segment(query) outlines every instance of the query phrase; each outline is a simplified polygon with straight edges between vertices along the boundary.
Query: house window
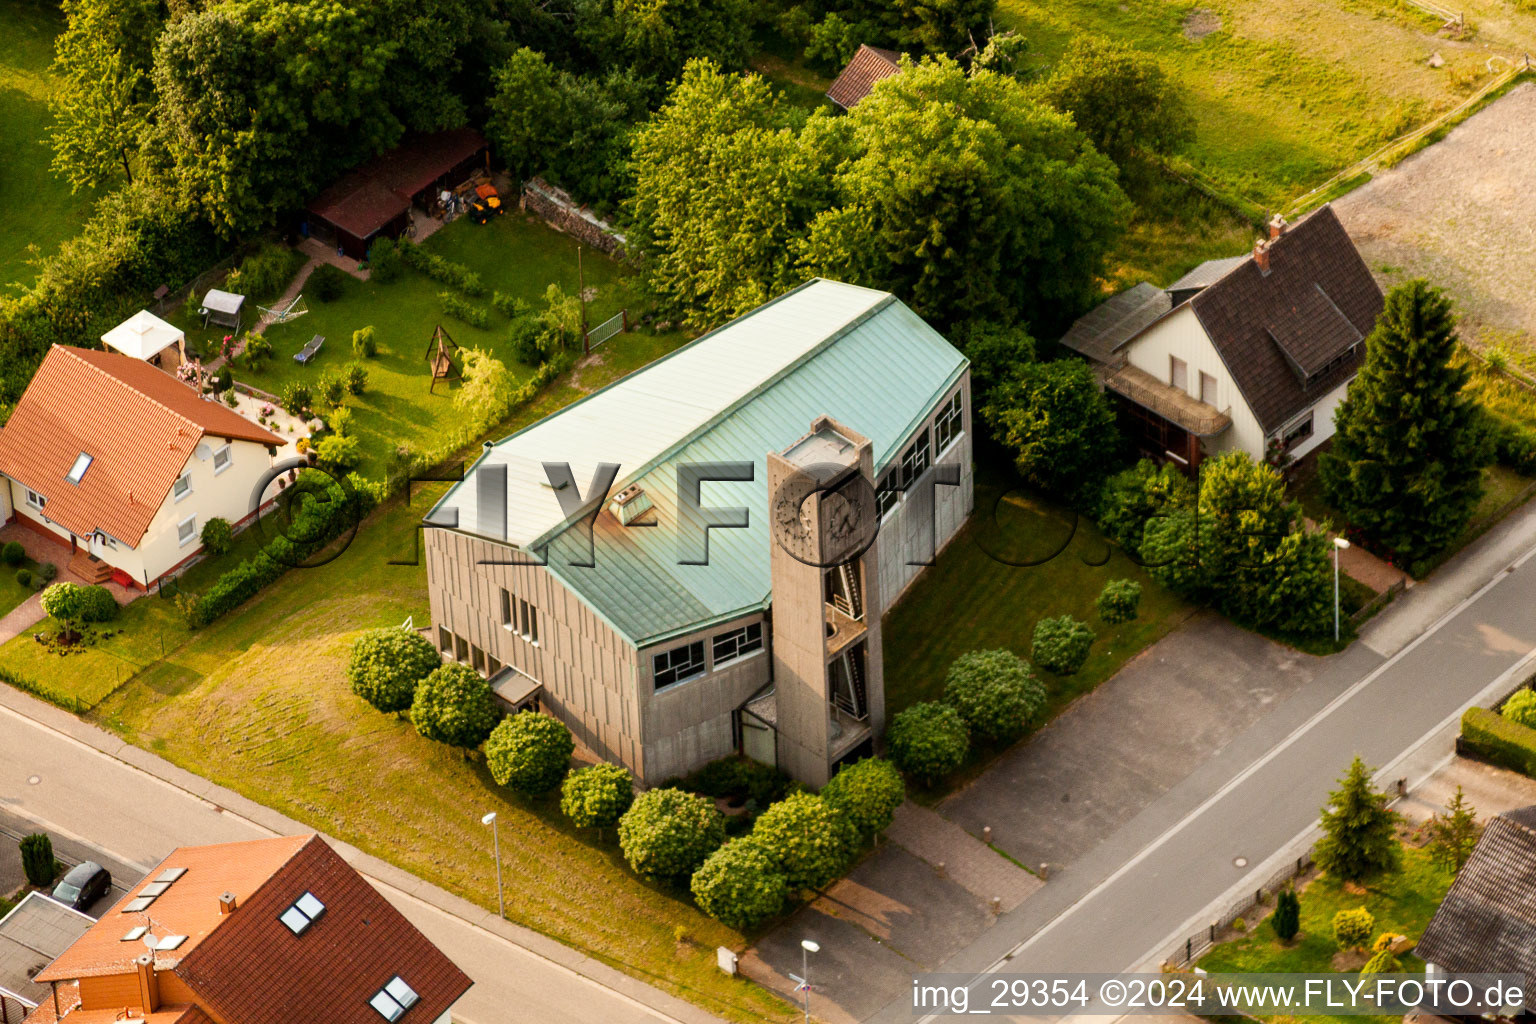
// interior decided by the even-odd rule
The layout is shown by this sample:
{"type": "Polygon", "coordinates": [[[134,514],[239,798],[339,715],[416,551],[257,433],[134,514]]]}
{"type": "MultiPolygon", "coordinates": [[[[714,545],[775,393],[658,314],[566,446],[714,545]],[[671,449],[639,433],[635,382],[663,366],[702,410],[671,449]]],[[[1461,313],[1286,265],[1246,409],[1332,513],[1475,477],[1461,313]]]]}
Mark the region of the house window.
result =
{"type": "Polygon", "coordinates": [[[503,587],[500,591],[501,625],[505,628],[512,631],[516,631],[516,624],[514,612],[514,598],[508,590],[503,587]]]}
{"type": "Polygon", "coordinates": [[[877,488],[877,502],[879,515],[882,520],[889,513],[896,508],[900,501],[901,493],[894,485],[897,471],[893,470],[885,474],[877,488]]]}
{"type": "Polygon", "coordinates": [[[520,635],[526,640],[537,645],[539,641],[538,618],[538,609],[525,600],[519,600],[518,604],[520,609],[521,619],[520,635]]]}
{"type": "Polygon", "coordinates": [[[468,644],[466,639],[455,635],[455,659],[462,663],[468,659],[468,644]]]}
{"type": "Polygon", "coordinates": [[[653,689],[657,691],[700,676],[705,672],[704,650],[702,640],[653,655],[653,689]]]}
{"type": "Polygon", "coordinates": [[[1199,373],[1200,391],[1200,401],[1217,408],[1217,380],[1212,376],[1202,371],[1199,373]]]}
{"type": "Polygon", "coordinates": [[[454,635],[445,627],[439,626],[439,648],[442,654],[452,654],[453,646],[454,635]]]}
{"type": "Polygon", "coordinates": [[[1285,431],[1282,441],[1284,447],[1289,448],[1300,441],[1312,436],[1314,428],[1314,419],[1313,412],[1309,411],[1305,417],[1285,431]]]}
{"type": "Polygon", "coordinates": [[[962,394],[958,389],[951,400],[941,409],[936,417],[934,431],[936,449],[940,452],[944,452],[961,432],[962,424],[962,394]]]}
{"type": "Polygon", "coordinates": [[[493,678],[500,672],[503,666],[499,659],[494,656],[488,656],[487,661],[487,676],[493,678]]]}
{"type": "Polygon", "coordinates": [[[1172,387],[1186,391],[1188,387],[1188,367],[1184,360],[1170,356],[1170,383],[1172,387]]]}
{"type": "Polygon", "coordinates": [[[311,893],[306,891],[299,899],[280,915],[280,921],[296,935],[302,934],[325,912],[325,905],[311,893]]]}
{"type": "Polygon", "coordinates": [[[910,488],[929,466],[929,430],[923,429],[914,439],[881,479],[877,489],[877,500],[879,513],[882,518],[896,507],[903,493],[910,488]]]}
{"type": "Polygon", "coordinates": [[[232,463],[232,446],[226,443],[224,446],[216,450],[213,455],[213,465],[215,476],[229,468],[232,463]]]}
{"type": "Polygon", "coordinates": [[[26,489],[26,503],[31,507],[39,510],[43,509],[46,504],[47,499],[34,491],[26,489]]]}
{"type": "Polygon", "coordinates": [[[195,514],[179,522],[177,528],[179,546],[185,546],[198,538],[195,514]]]}
{"type": "Polygon", "coordinates": [[[189,472],[184,472],[175,482],[173,486],[173,499],[178,502],[192,492],[192,484],[189,472]]]}
{"type": "Polygon", "coordinates": [[[712,649],[715,668],[746,656],[763,650],[762,623],[753,623],[742,628],[717,635],[712,639],[712,649]]]}
{"type": "Polygon", "coordinates": [[[471,644],[471,663],[473,670],[479,673],[484,673],[485,669],[485,653],[477,646],[471,644]]]}
{"type": "Polygon", "coordinates": [[[397,975],[381,989],[369,1000],[369,1004],[387,1021],[393,1022],[398,1021],[407,1010],[418,1001],[418,994],[397,975]]]}
{"type": "Polygon", "coordinates": [[[79,484],[94,459],[87,453],[81,452],[75,461],[66,478],[70,483],[79,484]]]}

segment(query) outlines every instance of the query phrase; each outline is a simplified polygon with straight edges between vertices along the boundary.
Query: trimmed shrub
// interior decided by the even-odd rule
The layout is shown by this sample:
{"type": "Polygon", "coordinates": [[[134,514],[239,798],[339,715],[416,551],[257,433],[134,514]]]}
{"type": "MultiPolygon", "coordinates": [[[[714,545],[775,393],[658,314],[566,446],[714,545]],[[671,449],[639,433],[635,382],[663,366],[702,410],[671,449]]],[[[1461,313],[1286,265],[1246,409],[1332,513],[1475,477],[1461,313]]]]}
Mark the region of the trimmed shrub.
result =
{"type": "Polygon", "coordinates": [[[469,302],[456,293],[448,291],[438,293],[444,314],[458,319],[474,327],[485,329],[489,322],[489,314],[485,308],[469,302]]]}
{"type": "Polygon", "coordinates": [[[783,909],[788,899],[789,887],[770,852],[751,836],[731,840],[712,853],[692,876],[690,888],[702,911],[730,928],[748,930],[771,918],[783,909]]]}
{"type": "Polygon", "coordinates": [[[19,566],[25,560],[25,551],[22,545],[15,540],[4,544],[3,548],[0,548],[0,559],[5,565],[13,567],[19,566]]]}
{"type": "Polygon", "coordinates": [[[369,630],[354,642],[348,664],[347,677],[351,690],[381,712],[399,712],[410,708],[419,683],[443,664],[437,650],[429,640],[413,630],[397,626],[369,630]]]}
{"type": "Polygon", "coordinates": [[[343,404],[347,391],[345,373],[338,369],[331,369],[320,375],[316,383],[315,394],[326,407],[335,408],[343,404]]]}
{"type": "Polygon", "coordinates": [[[630,808],[619,820],[618,833],[621,850],[632,869],[642,876],[653,878],[682,878],[691,876],[724,841],[725,829],[723,818],[710,800],[672,787],[648,791],[637,796],[630,808]]]}
{"type": "Polygon", "coordinates": [[[387,238],[379,238],[374,241],[367,252],[370,280],[382,285],[390,284],[398,280],[403,272],[403,265],[400,253],[395,240],[387,238]]]}
{"type": "Polygon", "coordinates": [[[320,302],[329,303],[341,297],[345,289],[349,275],[338,267],[328,263],[323,263],[311,273],[305,288],[320,302]]]}
{"type": "Polygon", "coordinates": [[[889,826],[896,810],[905,799],[905,786],[898,769],[888,761],[880,758],[864,758],[851,765],[844,765],[822,790],[820,796],[838,810],[865,839],[871,838],[889,826]]]}
{"type": "Polygon", "coordinates": [[[779,769],[744,757],[732,756],[707,763],[681,779],[680,788],[715,798],[746,796],[762,807],[782,798],[790,782],[789,776],[779,769]]]}
{"type": "Polygon", "coordinates": [[[820,796],[802,792],[793,794],[767,808],[756,821],[750,836],[776,861],[791,892],[807,889],[819,889],[837,878],[846,868],[857,847],[857,832],[852,822],[834,805],[820,796]]]}
{"type": "Polygon", "coordinates": [[[490,773],[496,782],[528,797],[542,796],[560,784],[568,769],[575,745],[569,729],[556,718],[536,712],[526,710],[501,720],[486,741],[484,751],[490,773]]]}
{"type": "Polygon", "coordinates": [[[1495,765],[1536,778],[1536,730],[1513,721],[1485,708],[1473,707],[1464,712],[1461,725],[1461,744],[1470,752],[1495,765]]]}
{"type": "Polygon", "coordinates": [[[1359,973],[1363,976],[1394,973],[1400,970],[1400,964],[1395,954],[1388,948],[1377,950],[1361,968],[1359,973]]]}
{"type": "Polygon", "coordinates": [[[1021,736],[1045,704],[1046,690],[1032,674],[1027,663],[1007,649],[969,652],[955,659],[946,676],[944,701],[955,708],[964,720],[971,737],[993,743],[1008,743],[1021,736]]]}
{"type": "Polygon", "coordinates": [[[485,294],[485,287],[479,275],[471,271],[465,266],[430,252],[403,238],[397,242],[397,249],[404,262],[413,269],[470,297],[477,297],[485,294]]]}
{"type": "Polygon", "coordinates": [[[374,326],[368,325],[354,331],[352,335],[352,350],[354,355],[359,358],[373,358],[377,353],[377,344],[374,326]]]}
{"type": "Polygon", "coordinates": [[[260,332],[250,332],[245,340],[242,356],[246,366],[254,368],[259,366],[272,356],[272,344],[260,332]]]}
{"type": "Polygon", "coordinates": [[[1091,629],[1084,623],[1067,615],[1038,620],[1033,635],[1031,653],[1036,664],[1057,675],[1070,675],[1076,672],[1086,660],[1095,637],[1091,629]]]}
{"type": "Polygon", "coordinates": [[[29,588],[33,585],[34,575],[31,569],[23,568],[17,571],[15,575],[15,580],[20,587],[29,588]]]}
{"type": "Polygon", "coordinates": [[[80,609],[82,622],[97,623],[112,621],[117,618],[120,608],[110,592],[104,586],[93,585],[80,588],[80,609]]]}
{"type": "Polygon", "coordinates": [[[965,722],[954,707],[936,702],[919,702],[894,716],[888,729],[887,736],[890,757],[900,770],[926,783],[936,782],[957,769],[963,762],[969,750],[969,737],[965,722]]]}
{"type": "Polygon", "coordinates": [[[45,584],[50,582],[57,577],[58,571],[56,564],[49,562],[44,562],[39,567],[35,575],[35,578],[45,584]]]}
{"type": "Polygon", "coordinates": [[[1529,728],[1536,728],[1536,692],[1529,689],[1521,689],[1512,694],[1505,702],[1499,712],[1506,719],[1529,728]]]}
{"type": "Polygon", "coordinates": [[[221,517],[212,517],[206,521],[200,534],[200,541],[202,546],[213,555],[222,555],[230,549],[233,541],[233,529],[227,520],[221,517]]]}
{"type": "Polygon", "coordinates": [[[1333,935],[1342,949],[1363,949],[1370,940],[1375,924],[1374,916],[1364,907],[1337,911],[1332,920],[1333,935]]]}
{"type": "Polygon", "coordinates": [[[348,395],[359,396],[366,392],[370,373],[366,367],[358,363],[351,363],[346,369],[344,379],[344,388],[348,395]]]}
{"type": "Polygon", "coordinates": [[[567,774],[561,786],[561,811],[578,827],[594,827],[599,829],[614,825],[630,807],[634,801],[633,777],[627,769],[615,764],[602,763],[576,769],[567,774]]]}
{"type": "Polygon", "coordinates": [[[313,410],[314,402],[314,391],[308,383],[296,381],[291,381],[284,384],[279,393],[279,402],[285,410],[292,414],[301,416],[313,410]]]}
{"type": "Polygon", "coordinates": [[[316,458],[319,465],[323,468],[334,470],[345,470],[355,466],[361,457],[360,441],[354,437],[334,433],[321,439],[315,446],[316,458]]]}
{"type": "Polygon", "coordinates": [[[1108,582],[1096,600],[1096,607],[1100,617],[1106,624],[1115,625],[1135,620],[1138,616],[1141,593],[1141,585],[1135,581],[1127,579],[1119,579],[1108,582]]]}
{"type": "Polygon", "coordinates": [[[42,833],[36,833],[23,837],[19,842],[20,853],[25,876],[30,885],[41,887],[48,886],[53,880],[56,873],[56,863],[50,837],[42,833]]]}
{"type": "Polygon", "coordinates": [[[515,319],[529,312],[530,306],[522,300],[508,295],[498,290],[492,293],[491,304],[496,311],[509,319],[515,319]]]}
{"type": "Polygon", "coordinates": [[[1298,894],[1291,887],[1279,891],[1276,900],[1276,909],[1273,916],[1272,925],[1277,937],[1283,942],[1289,942],[1298,934],[1300,923],[1300,903],[1298,894]]]}
{"type": "Polygon", "coordinates": [[[467,666],[450,662],[433,670],[417,685],[410,711],[410,718],[418,733],[429,740],[463,748],[476,748],[489,737],[497,723],[498,711],[489,683],[467,666]]]}

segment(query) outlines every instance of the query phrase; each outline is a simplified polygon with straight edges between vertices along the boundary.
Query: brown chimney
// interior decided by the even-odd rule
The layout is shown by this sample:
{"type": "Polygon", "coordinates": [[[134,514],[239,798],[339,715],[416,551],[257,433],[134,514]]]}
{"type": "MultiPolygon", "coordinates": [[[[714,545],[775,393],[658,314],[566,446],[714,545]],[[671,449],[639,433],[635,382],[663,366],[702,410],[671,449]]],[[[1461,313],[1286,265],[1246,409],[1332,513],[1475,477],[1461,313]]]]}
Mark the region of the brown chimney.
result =
{"type": "Polygon", "coordinates": [[[1269,272],[1269,259],[1268,242],[1260,240],[1255,242],[1253,253],[1253,258],[1261,273],[1266,274],[1269,272]]]}
{"type": "Polygon", "coordinates": [[[153,953],[146,952],[135,959],[140,1004],[147,1015],[158,1010],[160,1001],[157,976],[155,972],[153,953]]]}
{"type": "Polygon", "coordinates": [[[219,912],[220,916],[225,916],[230,914],[236,909],[237,903],[236,896],[231,892],[225,892],[219,898],[219,912]]]}
{"type": "Polygon", "coordinates": [[[1277,239],[1283,235],[1288,228],[1288,224],[1282,215],[1277,213],[1269,222],[1269,236],[1271,240],[1277,239]]]}

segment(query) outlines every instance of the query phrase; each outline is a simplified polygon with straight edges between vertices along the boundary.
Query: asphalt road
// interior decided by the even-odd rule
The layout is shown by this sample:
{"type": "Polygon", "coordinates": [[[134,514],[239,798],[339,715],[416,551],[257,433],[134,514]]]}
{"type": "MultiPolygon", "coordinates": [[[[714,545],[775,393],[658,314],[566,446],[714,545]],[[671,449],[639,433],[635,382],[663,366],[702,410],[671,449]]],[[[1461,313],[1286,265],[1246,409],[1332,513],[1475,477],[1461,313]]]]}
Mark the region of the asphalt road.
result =
{"type": "MultiPolygon", "coordinates": [[[[1363,756],[1384,783],[1404,777],[1411,786],[1451,755],[1457,720],[1464,707],[1515,685],[1532,671],[1536,635],[1536,512],[1526,509],[1392,609],[1348,651],[1334,658],[1312,683],[1232,740],[1212,758],[942,967],[942,973],[1009,973],[1152,971],[1189,935],[1202,930],[1217,912],[1270,877],[1284,860],[1294,857],[1315,829],[1319,810],[1353,754],[1363,756]]],[[[883,1022],[912,1021],[910,993],[902,993],[872,1019],[883,1022]]]]}
{"type": "MultiPolygon", "coordinates": [[[[110,868],[116,883],[134,884],[176,846],[265,838],[275,832],[0,705],[0,827],[14,832],[46,829],[64,860],[94,859],[110,868]]],[[[475,980],[475,985],[453,1009],[458,1024],[601,1022],[605,1024],[650,1024],[711,1019],[689,1006],[674,1015],[610,987],[370,875],[369,880],[426,935],[475,980]]],[[[640,984],[626,978],[615,981],[633,992],[640,984]]],[[[101,899],[92,909],[99,914],[111,904],[101,899]]],[[[657,992],[655,1001],[664,1006],[671,1000],[657,992]]]]}

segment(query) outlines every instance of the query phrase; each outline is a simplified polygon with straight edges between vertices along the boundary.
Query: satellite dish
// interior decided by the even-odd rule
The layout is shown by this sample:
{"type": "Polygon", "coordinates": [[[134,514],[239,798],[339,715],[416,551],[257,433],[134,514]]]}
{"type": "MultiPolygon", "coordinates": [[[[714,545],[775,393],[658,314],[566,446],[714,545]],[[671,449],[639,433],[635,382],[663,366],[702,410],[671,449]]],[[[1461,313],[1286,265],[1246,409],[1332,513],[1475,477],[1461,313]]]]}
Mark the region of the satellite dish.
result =
{"type": "Polygon", "coordinates": [[[152,953],[157,951],[159,940],[152,932],[146,932],[141,938],[141,940],[148,950],[152,953]]]}

